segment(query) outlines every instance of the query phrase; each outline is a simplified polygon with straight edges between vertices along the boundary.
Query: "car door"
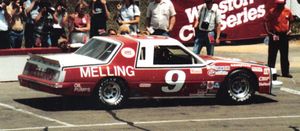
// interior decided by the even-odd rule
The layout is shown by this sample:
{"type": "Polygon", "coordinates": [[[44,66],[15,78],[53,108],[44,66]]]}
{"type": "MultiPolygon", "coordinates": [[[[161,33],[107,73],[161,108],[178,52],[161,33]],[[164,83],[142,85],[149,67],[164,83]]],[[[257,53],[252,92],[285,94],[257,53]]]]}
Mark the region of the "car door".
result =
{"type": "Polygon", "coordinates": [[[138,78],[137,87],[137,91],[143,96],[156,96],[160,97],[171,96],[186,96],[199,95],[203,94],[206,90],[206,85],[204,80],[202,76],[205,65],[192,55],[186,49],[179,45],[157,45],[153,44],[142,47],[141,45],[139,55],[137,62],[136,69],[136,75],[138,78]]]}

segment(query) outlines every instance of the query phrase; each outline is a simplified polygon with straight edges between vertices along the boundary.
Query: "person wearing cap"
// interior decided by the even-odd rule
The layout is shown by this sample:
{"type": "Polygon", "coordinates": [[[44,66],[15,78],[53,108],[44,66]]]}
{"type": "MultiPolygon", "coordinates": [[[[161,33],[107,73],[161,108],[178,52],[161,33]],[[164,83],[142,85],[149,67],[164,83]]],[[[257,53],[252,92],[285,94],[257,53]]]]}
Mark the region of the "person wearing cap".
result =
{"type": "Polygon", "coordinates": [[[195,39],[194,43],[193,52],[199,55],[203,46],[206,46],[207,54],[208,55],[214,55],[214,44],[219,44],[220,42],[221,24],[221,15],[217,4],[215,4],[213,0],[205,0],[205,4],[203,4],[199,10],[198,17],[196,20],[194,24],[195,34],[195,39]]]}
{"type": "Polygon", "coordinates": [[[281,56],[280,57],[281,68],[282,76],[290,78],[294,77],[290,74],[289,70],[290,66],[288,57],[289,47],[288,37],[291,33],[291,23],[293,20],[293,16],[290,9],[286,8],[285,5],[286,1],[284,0],[274,0],[275,6],[268,11],[265,17],[265,28],[267,33],[268,33],[270,40],[269,39],[268,56],[268,66],[274,68],[275,66],[277,54],[278,50],[279,50],[281,56]]]}

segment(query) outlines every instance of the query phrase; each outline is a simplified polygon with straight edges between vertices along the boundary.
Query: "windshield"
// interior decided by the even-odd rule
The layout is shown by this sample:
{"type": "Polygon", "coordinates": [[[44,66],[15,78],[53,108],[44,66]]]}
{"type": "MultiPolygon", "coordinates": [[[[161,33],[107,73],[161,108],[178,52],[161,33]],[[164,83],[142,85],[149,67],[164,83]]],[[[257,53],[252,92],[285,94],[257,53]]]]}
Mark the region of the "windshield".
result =
{"type": "Polygon", "coordinates": [[[92,39],[82,47],[75,52],[75,54],[83,55],[86,56],[90,57],[104,61],[110,56],[111,56],[113,51],[114,51],[117,46],[116,44],[112,43],[110,43],[103,41],[95,39],[92,39]]]}

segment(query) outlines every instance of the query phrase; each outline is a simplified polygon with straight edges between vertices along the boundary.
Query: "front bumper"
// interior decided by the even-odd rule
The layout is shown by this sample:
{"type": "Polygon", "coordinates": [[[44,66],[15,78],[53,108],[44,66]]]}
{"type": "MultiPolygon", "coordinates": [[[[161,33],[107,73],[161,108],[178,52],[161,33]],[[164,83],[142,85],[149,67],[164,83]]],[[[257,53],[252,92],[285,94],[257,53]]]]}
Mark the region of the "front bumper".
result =
{"type": "Polygon", "coordinates": [[[36,90],[49,93],[60,95],[71,96],[75,95],[80,96],[87,96],[91,95],[94,87],[95,87],[95,83],[89,82],[55,82],[46,80],[31,76],[23,75],[19,75],[18,78],[20,85],[26,87],[36,90]]]}

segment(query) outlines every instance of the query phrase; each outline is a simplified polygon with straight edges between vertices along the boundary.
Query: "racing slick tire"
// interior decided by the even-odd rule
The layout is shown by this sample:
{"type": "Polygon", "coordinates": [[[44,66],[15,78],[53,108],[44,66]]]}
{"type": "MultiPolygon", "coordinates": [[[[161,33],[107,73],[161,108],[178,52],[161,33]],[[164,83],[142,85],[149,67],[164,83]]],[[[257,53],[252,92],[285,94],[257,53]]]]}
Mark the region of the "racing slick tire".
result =
{"type": "Polygon", "coordinates": [[[100,100],[100,104],[108,108],[116,108],[121,106],[127,99],[128,95],[127,87],[123,80],[118,78],[112,77],[108,78],[106,78],[101,80],[98,85],[95,91],[95,93],[96,101],[99,102],[100,100]]]}
{"type": "Polygon", "coordinates": [[[229,74],[225,82],[225,92],[224,90],[225,95],[226,96],[228,101],[236,104],[241,104],[249,102],[254,95],[255,91],[255,81],[253,75],[251,75],[248,71],[239,69],[241,70],[236,70],[229,74]]]}

